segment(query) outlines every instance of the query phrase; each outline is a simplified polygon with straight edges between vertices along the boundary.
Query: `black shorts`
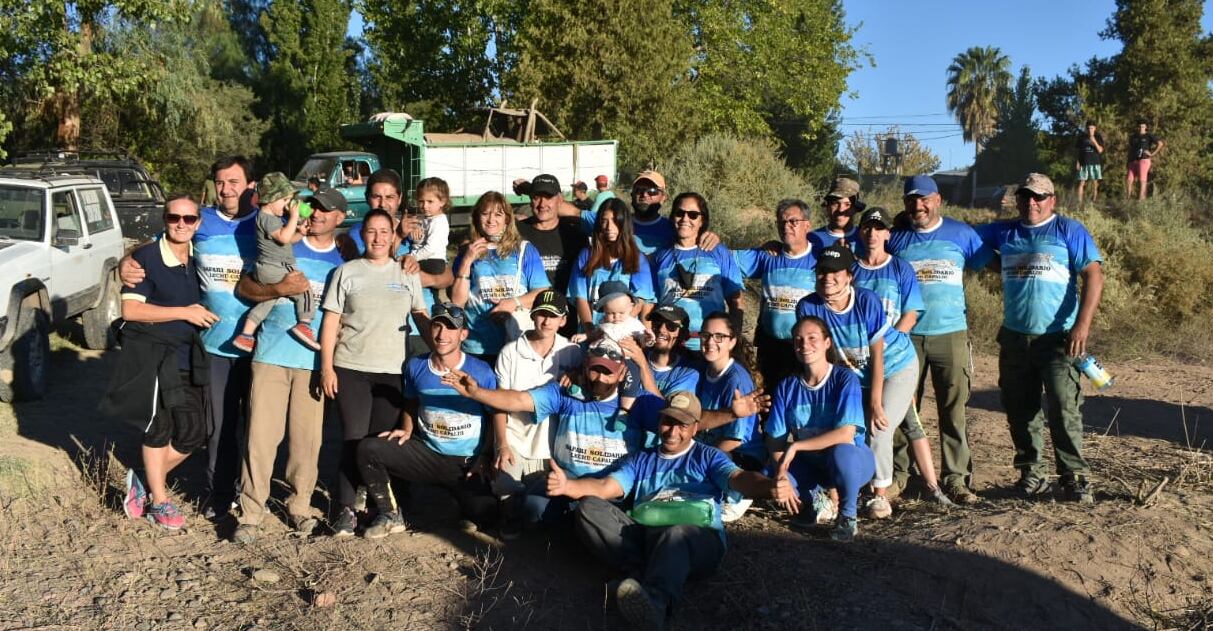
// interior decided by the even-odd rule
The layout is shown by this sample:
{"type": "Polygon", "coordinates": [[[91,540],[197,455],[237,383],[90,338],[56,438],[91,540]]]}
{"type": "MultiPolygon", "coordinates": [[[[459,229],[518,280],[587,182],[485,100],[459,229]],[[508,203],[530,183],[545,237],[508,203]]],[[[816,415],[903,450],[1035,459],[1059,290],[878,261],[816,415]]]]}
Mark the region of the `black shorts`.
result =
{"type": "Polygon", "coordinates": [[[190,385],[188,371],[182,371],[180,378],[181,383],[179,390],[181,400],[178,405],[170,409],[165,404],[163,390],[157,385],[155,413],[145,429],[143,441],[144,446],[157,448],[171,445],[178,453],[187,454],[205,445],[209,436],[206,408],[206,387],[190,385]]]}

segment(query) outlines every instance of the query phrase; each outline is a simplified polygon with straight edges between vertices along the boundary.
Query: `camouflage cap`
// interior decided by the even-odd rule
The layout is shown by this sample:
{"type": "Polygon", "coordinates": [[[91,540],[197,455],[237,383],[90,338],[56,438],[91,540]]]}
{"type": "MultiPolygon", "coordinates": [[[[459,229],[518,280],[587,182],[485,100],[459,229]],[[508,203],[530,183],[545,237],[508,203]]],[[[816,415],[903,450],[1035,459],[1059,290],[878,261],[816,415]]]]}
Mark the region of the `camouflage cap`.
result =
{"type": "Polygon", "coordinates": [[[267,204],[281,199],[290,197],[296,194],[296,189],[287,176],[280,172],[271,172],[263,176],[258,182],[256,189],[258,196],[258,200],[260,204],[267,204]]]}
{"type": "Polygon", "coordinates": [[[1026,190],[1039,195],[1049,195],[1051,196],[1055,194],[1054,186],[1050,178],[1043,174],[1037,173],[1029,173],[1022,184],[1018,188],[1016,193],[1026,190]]]}
{"type": "Polygon", "coordinates": [[[837,177],[834,181],[829,192],[825,196],[827,199],[834,198],[854,197],[858,195],[860,190],[859,184],[855,180],[844,177],[837,177]]]}

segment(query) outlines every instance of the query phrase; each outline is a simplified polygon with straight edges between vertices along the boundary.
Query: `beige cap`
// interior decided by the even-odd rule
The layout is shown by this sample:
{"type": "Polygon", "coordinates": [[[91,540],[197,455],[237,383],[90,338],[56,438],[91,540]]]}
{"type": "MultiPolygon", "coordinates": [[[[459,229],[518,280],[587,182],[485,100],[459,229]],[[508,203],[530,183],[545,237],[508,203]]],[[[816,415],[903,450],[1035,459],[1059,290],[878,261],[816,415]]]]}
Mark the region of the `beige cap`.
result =
{"type": "Polygon", "coordinates": [[[828,198],[836,198],[853,197],[859,194],[860,188],[858,182],[852,179],[844,177],[837,177],[834,181],[830,190],[825,197],[828,198]]]}
{"type": "Polygon", "coordinates": [[[683,390],[670,393],[667,399],[667,405],[659,414],[668,417],[685,425],[691,425],[699,421],[702,413],[702,408],[699,399],[691,392],[683,390]]]}
{"type": "Polygon", "coordinates": [[[666,182],[664,176],[660,173],[654,170],[646,170],[639,173],[633,182],[633,187],[643,180],[647,180],[653,183],[659,188],[664,190],[666,187],[666,182]]]}
{"type": "Polygon", "coordinates": [[[1043,174],[1037,173],[1029,173],[1025,180],[1018,188],[1016,192],[1027,190],[1039,195],[1055,195],[1054,186],[1050,178],[1043,174]]]}

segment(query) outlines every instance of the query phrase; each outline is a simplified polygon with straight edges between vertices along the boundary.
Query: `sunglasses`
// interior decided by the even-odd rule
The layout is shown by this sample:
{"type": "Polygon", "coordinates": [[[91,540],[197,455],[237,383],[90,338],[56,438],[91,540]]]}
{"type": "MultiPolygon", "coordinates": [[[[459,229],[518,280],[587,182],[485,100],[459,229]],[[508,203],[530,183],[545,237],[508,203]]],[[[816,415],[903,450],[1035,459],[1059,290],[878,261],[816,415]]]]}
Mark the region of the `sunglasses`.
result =
{"type": "Polygon", "coordinates": [[[1030,198],[1038,203],[1046,200],[1053,196],[1048,194],[1038,194],[1026,191],[1016,193],[1016,197],[1025,199],[1030,198]]]}
{"type": "Polygon", "coordinates": [[[682,327],[681,323],[664,320],[658,320],[655,324],[656,328],[665,330],[672,333],[677,333],[682,327]]]}
{"type": "Polygon", "coordinates": [[[621,352],[614,349],[601,346],[597,347],[589,348],[589,355],[592,357],[606,358],[612,361],[622,362],[624,358],[621,352]]]}
{"type": "Polygon", "coordinates": [[[686,217],[692,220],[699,220],[703,215],[702,211],[677,209],[672,212],[672,218],[677,219],[682,217],[686,217]]]}
{"type": "Polygon", "coordinates": [[[637,187],[632,190],[633,195],[641,196],[645,195],[650,196],[657,196],[662,192],[662,188],[652,187],[637,187]]]}
{"type": "Polygon", "coordinates": [[[806,223],[808,220],[800,219],[795,219],[791,220],[777,220],[777,227],[790,227],[794,229],[799,227],[802,223],[806,223]]]}
{"type": "Polygon", "coordinates": [[[451,303],[440,303],[433,306],[432,313],[432,317],[449,316],[455,319],[466,321],[466,313],[464,309],[451,303]]]}
{"type": "Polygon", "coordinates": [[[722,344],[725,340],[734,338],[735,336],[723,333],[701,333],[700,338],[705,341],[710,340],[717,344],[722,344]]]}
{"type": "Polygon", "coordinates": [[[187,226],[191,226],[195,224],[199,221],[200,217],[199,215],[184,215],[173,213],[166,213],[164,216],[164,222],[170,225],[179,223],[183,223],[187,226]]]}

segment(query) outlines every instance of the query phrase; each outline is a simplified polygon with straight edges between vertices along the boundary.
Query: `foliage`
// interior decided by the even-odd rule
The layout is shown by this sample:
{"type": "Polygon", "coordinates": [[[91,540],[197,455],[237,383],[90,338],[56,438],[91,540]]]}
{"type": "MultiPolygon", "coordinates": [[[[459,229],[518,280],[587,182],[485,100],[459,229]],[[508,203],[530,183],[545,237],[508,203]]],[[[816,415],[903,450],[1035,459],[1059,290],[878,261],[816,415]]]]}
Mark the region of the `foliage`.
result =
{"type": "Polygon", "coordinates": [[[774,141],[767,138],[740,138],[730,134],[712,133],[683,146],[669,163],[658,165],[666,177],[670,191],[695,191],[705,195],[711,212],[711,229],[719,234],[729,247],[750,247],[774,237],[774,209],[779,200],[790,197],[800,198],[812,204],[820,195],[808,182],[785,164],[774,141]]]}
{"type": "Polygon", "coordinates": [[[899,140],[902,159],[899,174],[922,174],[935,172],[940,166],[940,158],[927,147],[921,144],[913,134],[908,132],[901,132],[899,127],[891,126],[882,132],[854,131],[845,142],[842,162],[862,176],[884,172],[878,145],[888,136],[896,136],[899,140]]]}
{"type": "Polygon", "coordinates": [[[999,105],[995,132],[977,158],[975,171],[981,174],[982,181],[988,184],[1007,183],[1021,180],[1027,173],[1040,171],[1041,165],[1038,155],[1037,140],[1040,131],[1033,119],[1035,112],[1035,101],[1032,88],[1032,80],[1029,68],[1025,66],[1021,70],[1015,86],[1007,92],[999,105]]]}
{"type": "Polygon", "coordinates": [[[964,141],[975,142],[981,148],[996,130],[999,104],[1004,100],[1011,84],[1010,60],[996,47],[972,47],[955,57],[947,70],[947,109],[954,115],[962,126],[964,141]]]}

